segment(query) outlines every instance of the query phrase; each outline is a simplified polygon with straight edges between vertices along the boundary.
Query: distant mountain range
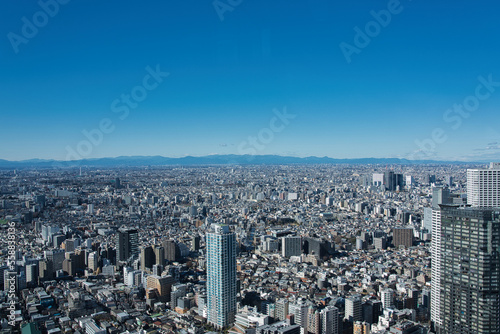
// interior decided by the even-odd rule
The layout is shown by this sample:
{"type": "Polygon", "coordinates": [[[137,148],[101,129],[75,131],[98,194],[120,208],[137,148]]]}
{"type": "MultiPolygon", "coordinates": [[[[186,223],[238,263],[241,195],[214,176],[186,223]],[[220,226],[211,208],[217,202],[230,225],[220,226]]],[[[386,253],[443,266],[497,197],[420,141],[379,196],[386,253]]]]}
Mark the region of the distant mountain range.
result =
{"type": "Polygon", "coordinates": [[[415,164],[471,164],[471,162],[423,160],[411,160],[395,158],[368,158],[346,159],[338,159],[327,157],[306,157],[302,158],[298,157],[273,155],[210,155],[198,157],[190,156],[178,158],[172,158],[160,156],[123,156],[112,158],[106,158],[86,159],[70,161],[65,161],[34,159],[18,161],[10,161],[0,159],[0,168],[57,168],[80,167],[86,166],[91,167],[129,167],[152,166],[171,166],[216,165],[265,165],[308,164],[400,164],[404,165],[415,164]]]}

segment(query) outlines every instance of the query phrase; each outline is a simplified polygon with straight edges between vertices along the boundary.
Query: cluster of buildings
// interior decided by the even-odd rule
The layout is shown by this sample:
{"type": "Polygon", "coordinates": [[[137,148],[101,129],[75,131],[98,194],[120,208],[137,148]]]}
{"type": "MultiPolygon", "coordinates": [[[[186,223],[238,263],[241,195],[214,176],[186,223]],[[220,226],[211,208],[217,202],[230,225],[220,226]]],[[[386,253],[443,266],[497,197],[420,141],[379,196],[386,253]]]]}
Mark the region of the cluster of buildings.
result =
{"type": "Polygon", "coordinates": [[[426,165],[392,166],[365,165],[160,167],[109,169],[88,168],[57,170],[0,170],[0,290],[0,334],[16,330],[25,333],[193,333],[217,332],[244,333],[351,334],[500,333],[500,164],[493,163],[485,169],[475,165],[426,165]],[[8,227],[16,225],[16,250],[11,254],[7,251],[8,227]],[[9,306],[13,296],[8,294],[14,288],[16,310],[11,315],[9,306]]]}

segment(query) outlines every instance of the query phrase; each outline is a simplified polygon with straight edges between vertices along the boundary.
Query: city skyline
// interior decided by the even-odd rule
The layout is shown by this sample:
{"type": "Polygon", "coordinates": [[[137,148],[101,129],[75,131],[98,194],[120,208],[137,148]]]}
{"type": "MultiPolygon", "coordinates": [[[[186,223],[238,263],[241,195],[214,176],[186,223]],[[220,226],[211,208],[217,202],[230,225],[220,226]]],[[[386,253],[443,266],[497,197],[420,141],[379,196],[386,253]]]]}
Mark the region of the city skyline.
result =
{"type": "Polygon", "coordinates": [[[478,168],[470,164],[405,164],[390,170],[382,164],[316,165],[287,164],[236,166],[231,165],[160,168],[141,167],[64,169],[48,168],[0,169],[0,217],[2,249],[7,249],[0,258],[2,334],[18,328],[53,332],[84,331],[96,333],[155,333],[186,332],[200,334],[225,329],[231,332],[338,334],[342,332],[383,334],[398,331],[442,334],[461,332],[498,333],[499,240],[498,179],[499,163],[491,162],[488,168],[478,168]]]}
{"type": "Polygon", "coordinates": [[[492,43],[500,30],[495,14],[498,4],[490,0],[483,7],[464,1],[432,5],[410,0],[332,4],[326,1],[309,4],[279,2],[218,1],[202,3],[166,3],[150,1],[137,6],[133,3],[48,1],[18,2],[6,6],[0,30],[4,37],[0,45],[3,99],[1,159],[14,161],[37,158],[71,161],[71,150],[78,152],[81,159],[144,155],[176,157],[218,154],[272,154],[297,157],[324,156],[335,158],[360,158],[364,157],[472,161],[498,160],[500,156],[500,133],[494,126],[500,119],[497,107],[500,97],[499,47],[492,43]]]}

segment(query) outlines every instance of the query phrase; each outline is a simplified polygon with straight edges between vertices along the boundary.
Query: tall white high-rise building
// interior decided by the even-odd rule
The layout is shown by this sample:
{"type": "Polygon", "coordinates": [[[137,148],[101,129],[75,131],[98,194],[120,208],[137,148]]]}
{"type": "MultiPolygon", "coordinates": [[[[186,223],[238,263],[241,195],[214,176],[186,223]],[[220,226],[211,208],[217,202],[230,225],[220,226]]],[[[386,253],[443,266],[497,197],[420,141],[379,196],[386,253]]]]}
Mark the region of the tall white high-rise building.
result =
{"type": "Polygon", "coordinates": [[[26,281],[27,283],[36,284],[38,283],[38,276],[39,270],[37,264],[33,263],[34,264],[27,264],[26,267],[26,281]]]}
{"type": "MultiPolygon", "coordinates": [[[[431,321],[438,326],[441,324],[440,309],[441,286],[440,284],[441,262],[441,213],[440,204],[451,204],[450,190],[442,187],[434,187],[432,190],[432,207],[430,210],[431,218],[430,216],[431,224],[431,264],[432,262],[431,271],[431,321]]],[[[425,214],[429,214],[428,210],[425,214]]]]}
{"type": "Polygon", "coordinates": [[[98,268],[99,266],[98,259],[98,255],[96,251],[89,253],[88,258],[88,268],[93,270],[91,271],[95,272],[98,268]]]}
{"type": "Polygon", "coordinates": [[[382,307],[385,309],[390,309],[394,308],[394,292],[393,290],[389,288],[390,289],[385,289],[381,291],[381,295],[382,307]]]}
{"type": "Polygon", "coordinates": [[[289,305],[289,309],[288,313],[294,315],[294,317],[295,323],[299,325],[306,330],[307,330],[307,319],[308,307],[306,304],[302,303],[295,303],[289,305]]]}
{"type": "Polygon", "coordinates": [[[320,315],[321,319],[321,334],[339,334],[339,309],[334,306],[328,306],[322,310],[320,315]]]}
{"type": "Polygon", "coordinates": [[[345,299],[345,314],[344,319],[348,320],[350,322],[361,321],[362,319],[362,306],[361,299],[359,295],[355,295],[345,299]]]}
{"type": "Polygon", "coordinates": [[[276,318],[279,320],[285,320],[287,315],[289,314],[289,304],[288,300],[284,299],[279,299],[278,301],[277,299],[275,306],[275,310],[276,318]]]}
{"type": "Polygon", "coordinates": [[[491,208],[496,207],[500,207],[500,162],[491,162],[489,168],[475,169],[467,169],[467,204],[469,204],[473,207],[487,207],[491,208]]]}
{"type": "Polygon", "coordinates": [[[440,316],[440,287],[441,259],[440,255],[441,253],[441,210],[432,208],[432,229],[431,252],[431,310],[430,308],[432,322],[439,326],[442,322],[440,316]]]}
{"type": "Polygon", "coordinates": [[[236,311],[236,245],[235,234],[229,231],[229,227],[224,225],[212,224],[213,232],[207,234],[206,238],[207,250],[207,310],[208,322],[212,324],[218,329],[226,328],[234,322],[236,311]]]}

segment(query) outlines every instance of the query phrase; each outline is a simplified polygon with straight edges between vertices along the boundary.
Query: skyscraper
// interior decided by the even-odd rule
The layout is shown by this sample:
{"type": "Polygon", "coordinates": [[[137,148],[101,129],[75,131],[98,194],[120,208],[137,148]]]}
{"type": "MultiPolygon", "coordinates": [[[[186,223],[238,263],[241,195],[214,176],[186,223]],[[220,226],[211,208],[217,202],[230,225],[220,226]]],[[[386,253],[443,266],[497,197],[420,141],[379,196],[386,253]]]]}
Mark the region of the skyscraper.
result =
{"type": "Polygon", "coordinates": [[[432,209],[432,224],[431,259],[431,320],[436,327],[441,326],[440,309],[440,303],[441,287],[440,283],[441,265],[441,213],[440,209],[432,209]]]}
{"type": "Polygon", "coordinates": [[[233,323],[235,319],[236,307],[236,245],[235,234],[229,231],[229,226],[214,224],[212,233],[207,233],[206,243],[207,245],[207,300],[208,322],[212,324],[219,329],[227,327],[233,323]]]}
{"type": "Polygon", "coordinates": [[[441,262],[441,213],[440,204],[450,204],[451,202],[450,192],[448,188],[438,187],[433,187],[432,200],[432,207],[430,212],[428,211],[424,214],[430,214],[431,226],[431,264],[432,262],[431,271],[431,321],[437,325],[441,325],[440,310],[440,304],[441,288],[440,284],[441,262]]]}
{"type": "Polygon", "coordinates": [[[440,314],[440,324],[435,326],[438,334],[486,334],[500,334],[500,210],[461,208],[449,206],[442,206],[441,213],[441,250],[440,283],[441,287],[440,314]]]}
{"type": "Polygon", "coordinates": [[[138,231],[135,229],[118,229],[116,236],[116,261],[117,263],[121,261],[125,262],[129,260],[129,258],[134,258],[139,255],[138,238],[138,231]]]}
{"type": "Polygon", "coordinates": [[[393,191],[395,191],[399,189],[402,189],[404,185],[404,179],[402,174],[397,174],[392,171],[385,171],[384,174],[384,183],[386,190],[393,191]]]}
{"type": "Polygon", "coordinates": [[[474,207],[500,207],[500,163],[491,162],[489,168],[477,169],[467,169],[467,203],[474,207]]]}
{"type": "Polygon", "coordinates": [[[140,256],[141,270],[146,272],[150,272],[152,268],[155,263],[155,253],[152,246],[149,246],[141,248],[140,252],[140,256]]]}
{"type": "Polygon", "coordinates": [[[302,253],[302,240],[300,236],[287,236],[282,238],[282,256],[285,257],[296,256],[300,256],[302,253]]]}

